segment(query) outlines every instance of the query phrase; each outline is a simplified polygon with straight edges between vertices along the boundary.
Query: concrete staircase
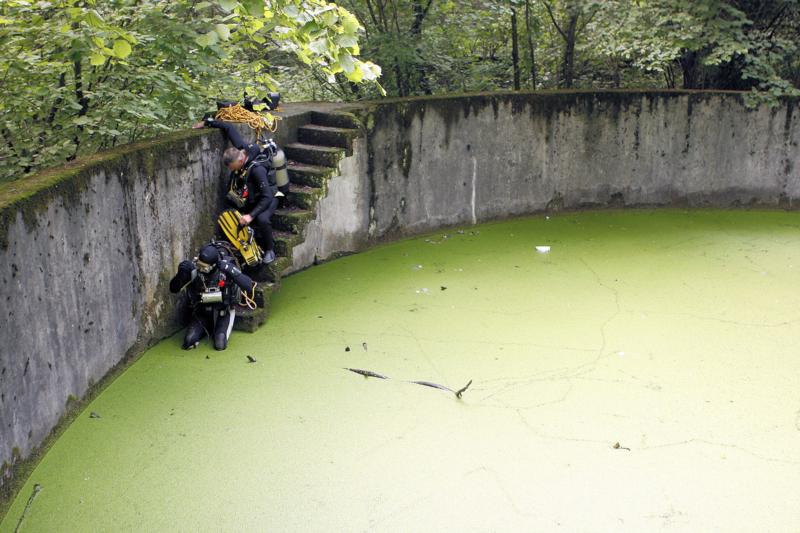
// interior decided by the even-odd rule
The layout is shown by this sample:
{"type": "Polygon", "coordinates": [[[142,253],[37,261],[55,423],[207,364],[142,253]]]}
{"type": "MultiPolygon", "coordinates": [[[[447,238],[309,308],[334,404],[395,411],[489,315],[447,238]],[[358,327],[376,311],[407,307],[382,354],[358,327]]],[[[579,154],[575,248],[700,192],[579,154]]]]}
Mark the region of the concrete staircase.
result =
{"type": "Polygon", "coordinates": [[[286,155],[291,185],[286,204],[273,215],[272,221],[277,259],[271,264],[248,272],[258,283],[256,294],[257,309],[252,310],[242,307],[237,308],[237,316],[234,328],[243,331],[254,332],[268,319],[269,305],[272,294],[280,289],[280,279],[293,265],[292,248],[302,243],[305,226],[316,217],[316,205],[327,193],[327,181],[339,173],[339,162],[346,156],[352,155],[352,140],[362,135],[363,129],[356,116],[345,112],[316,112],[311,113],[309,123],[298,128],[297,141],[282,147],[286,155]]]}

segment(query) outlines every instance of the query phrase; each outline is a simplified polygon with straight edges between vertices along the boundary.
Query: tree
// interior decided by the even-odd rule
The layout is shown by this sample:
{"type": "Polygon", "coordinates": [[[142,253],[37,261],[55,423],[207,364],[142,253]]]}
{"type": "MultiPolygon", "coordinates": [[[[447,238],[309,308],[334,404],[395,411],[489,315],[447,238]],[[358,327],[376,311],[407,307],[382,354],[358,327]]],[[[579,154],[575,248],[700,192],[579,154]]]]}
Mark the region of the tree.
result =
{"type": "Polygon", "coordinates": [[[680,72],[683,88],[752,89],[773,96],[798,93],[784,76],[784,64],[791,64],[792,57],[797,58],[798,4],[796,0],[770,2],[755,0],[724,1],[720,0],[654,0],[636,2],[632,7],[628,1],[609,0],[602,5],[600,23],[595,29],[606,36],[599,49],[604,53],[628,61],[636,68],[663,73],[669,86],[675,85],[675,68],[680,72]]]}
{"type": "Polygon", "coordinates": [[[181,126],[200,116],[214,98],[264,94],[278,88],[271,72],[270,56],[279,51],[290,52],[307,67],[321,73],[328,81],[343,78],[353,83],[374,82],[381,73],[377,65],[359,59],[358,35],[362,27],[349,11],[323,0],[223,0],[211,1],[175,0],[64,0],[50,1],[6,0],[0,6],[0,112],[3,118],[0,124],[0,179],[9,179],[76,156],[181,126]]]}

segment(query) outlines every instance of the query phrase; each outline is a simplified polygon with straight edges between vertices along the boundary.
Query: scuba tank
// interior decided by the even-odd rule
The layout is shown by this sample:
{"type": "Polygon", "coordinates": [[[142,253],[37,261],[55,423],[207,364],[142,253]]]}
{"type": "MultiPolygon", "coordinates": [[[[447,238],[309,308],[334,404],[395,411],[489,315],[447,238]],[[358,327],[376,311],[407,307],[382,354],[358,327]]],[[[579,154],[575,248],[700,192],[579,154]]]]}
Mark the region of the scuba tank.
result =
{"type": "Polygon", "coordinates": [[[268,162],[269,166],[275,173],[275,183],[283,193],[289,182],[286,157],[284,152],[278,146],[272,138],[267,139],[259,138],[258,143],[262,153],[257,157],[255,161],[260,162],[268,162]]]}

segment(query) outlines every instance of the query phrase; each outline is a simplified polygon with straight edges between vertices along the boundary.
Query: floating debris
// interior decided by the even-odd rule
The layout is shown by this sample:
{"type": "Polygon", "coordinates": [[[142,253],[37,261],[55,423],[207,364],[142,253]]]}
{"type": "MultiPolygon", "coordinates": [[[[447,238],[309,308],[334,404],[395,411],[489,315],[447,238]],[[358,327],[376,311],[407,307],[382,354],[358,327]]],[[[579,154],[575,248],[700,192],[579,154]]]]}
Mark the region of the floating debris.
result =
{"type": "Polygon", "coordinates": [[[471,384],[472,382],[471,378],[470,381],[462,388],[455,392],[456,397],[460,399],[463,392],[465,392],[471,384]]]}
{"type": "Polygon", "coordinates": [[[425,381],[408,381],[411,383],[433,388],[450,392],[455,393],[456,397],[460,399],[462,394],[471,385],[472,381],[471,379],[465,386],[457,391],[443,385],[431,382],[425,381]]]}
{"type": "Polygon", "coordinates": [[[427,288],[417,289],[416,292],[418,294],[427,294],[429,293],[429,289],[427,288]]]}
{"type": "Polygon", "coordinates": [[[368,351],[368,346],[366,342],[362,342],[362,347],[364,351],[368,351]]]}
{"type": "Polygon", "coordinates": [[[101,418],[101,416],[96,412],[92,411],[89,416],[90,418],[97,419],[101,418]]]}
{"type": "Polygon", "coordinates": [[[258,361],[253,357],[254,356],[249,355],[245,356],[247,357],[248,363],[254,363],[258,361]]]}
{"type": "Polygon", "coordinates": [[[16,533],[20,531],[23,523],[28,513],[31,506],[41,490],[42,490],[42,486],[39,483],[34,484],[32,493],[27,502],[22,514],[19,519],[16,527],[14,531],[16,533]]]}
{"type": "Polygon", "coordinates": [[[536,251],[540,253],[549,253],[551,249],[551,247],[549,246],[539,245],[541,246],[536,246],[536,251]]]}
{"type": "Polygon", "coordinates": [[[622,447],[619,442],[615,442],[613,446],[613,449],[620,449],[630,451],[632,450],[628,447],[622,447]]]}
{"type": "Polygon", "coordinates": [[[207,355],[206,354],[205,359],[209,360],[211,358],[209,357],[211,356],[207,355]]]}
{"type": "Polygon", "coordinates": [[[443,291],[447,290],[447,287],[445,286],[440,286],[440,290],[443,291]]]}
{"type": "Polygon", "coordinates": [[[356,373],[365,377],[372,377],[380,379],[389,379],[388,377],[378,373],[368,370],[344,367],[344,369],[352,372],[356,373]]]}
{"type": "Polygon", "coordinates": [[[423,269],[423,265],[419,264],[418,265],[414,265],[411,270],[418,271],[423,269]]]}

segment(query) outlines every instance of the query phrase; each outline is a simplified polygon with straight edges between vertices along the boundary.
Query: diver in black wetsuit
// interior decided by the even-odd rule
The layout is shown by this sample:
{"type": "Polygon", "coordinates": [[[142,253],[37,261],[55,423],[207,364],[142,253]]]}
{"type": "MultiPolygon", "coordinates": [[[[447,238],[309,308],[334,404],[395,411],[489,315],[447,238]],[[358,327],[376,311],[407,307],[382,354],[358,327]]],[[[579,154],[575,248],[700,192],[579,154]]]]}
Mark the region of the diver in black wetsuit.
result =
{"type": "MultiPolygon", "coordinates": [[[[200,128],[206,126],[221,129],[227,138],[234,146],[223,153],[223,162],[231,171],[227,200],[243,213],[240,222],[243,226],[252,224],[255,229],[256,241],[264,251],[263,263],[271,263],[275,258],[271,221],[271,217],[279,205],[279,196],[285,196],[288,192],[288,184],[279,188],[270,177],[272,170],[271,161],[263,157],[261,147],[255,143],[246,144],[233,124],[211,118],[207,118],[193,127],[200,128]]],[[[284,158],[280,167],[275,170],[285,172],[285,159],[282,153],[273,142],[274,155],[284,158]]]]}
{"type": "Polygon", "coordinates": [[[177,273],[170,282],[170,291],[175,294],[186,288],[191,310],[191,317],[182,347],[188,350],[196,347],[205,334],[213,331],[214,347],[218,350],[226,349],[235,318],[235,307],[239,300],[241,290],[251,295],[256,284],[236,266],[233,256],[223,244],[212,242],[201,249],[198,257],[191,261],[181,261],[177,273]]]}

